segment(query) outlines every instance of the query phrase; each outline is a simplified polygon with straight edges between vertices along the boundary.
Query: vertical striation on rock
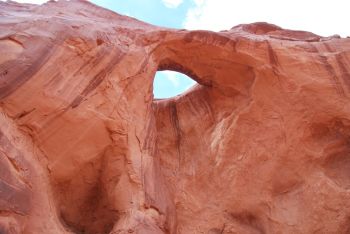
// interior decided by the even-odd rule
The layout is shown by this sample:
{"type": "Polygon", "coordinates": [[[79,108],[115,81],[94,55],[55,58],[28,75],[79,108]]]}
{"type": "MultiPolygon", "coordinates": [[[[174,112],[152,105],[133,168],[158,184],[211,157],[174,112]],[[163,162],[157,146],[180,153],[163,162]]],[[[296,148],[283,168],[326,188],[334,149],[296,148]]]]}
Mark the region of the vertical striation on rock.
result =
{"type": "Polygon", "coordinates": [[[0,233],[111,233],[168,234],[207,233],[349,233],[350,229],[350,38],[324,38],[308,32],[287,30],[267,23],[240,25],[221,32],[176,30],[154,26],[98,7],[86,1],[61,1],[36,5],[0,1],[0,233]],[[198,85],[181,95],[170,99],[154,100],[152,90],[154,75],[157,70],[171,70],[183,73],[197,81],[198,85]]]}

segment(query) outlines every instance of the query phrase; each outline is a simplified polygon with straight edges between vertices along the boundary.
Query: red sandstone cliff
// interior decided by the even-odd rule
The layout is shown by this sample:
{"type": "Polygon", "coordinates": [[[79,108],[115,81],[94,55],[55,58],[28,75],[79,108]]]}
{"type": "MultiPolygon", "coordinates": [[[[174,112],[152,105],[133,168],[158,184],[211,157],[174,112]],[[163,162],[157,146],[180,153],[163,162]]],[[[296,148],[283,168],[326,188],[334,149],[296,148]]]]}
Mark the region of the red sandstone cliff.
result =
{"type": "Polygon", "coordinates": [[[247,234],[254,233],[324,233],[345,234],[350,232],[350,39],[322,38],[312,33],[286,30],[264,23],[236,26],[230,30],[221,32],[174,30],[154,26],[109,11],[83,1],[57,1],[39,6],[35,5],[0,2],[0,233],[104,233],[173,234],[208,233],[212,234],[227,233],[247,234]],[[182,96],[165,100],[153,100],[152,85],[155,71],[165,69],[183,72],[200,83],[182,96]]]}

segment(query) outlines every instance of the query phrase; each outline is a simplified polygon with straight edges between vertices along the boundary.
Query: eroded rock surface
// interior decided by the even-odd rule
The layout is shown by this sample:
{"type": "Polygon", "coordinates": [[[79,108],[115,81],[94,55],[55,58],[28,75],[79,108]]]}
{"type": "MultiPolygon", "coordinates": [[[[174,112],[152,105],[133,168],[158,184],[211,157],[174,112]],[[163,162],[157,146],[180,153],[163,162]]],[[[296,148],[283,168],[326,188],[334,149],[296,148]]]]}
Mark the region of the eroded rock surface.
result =
{"type": "Polygon", "coordinates": [[[350,40],[336,37],[323,38],[312,33],[286,30],[266,23],[240,25],[223,32],[175,30],[153,26],[128,17],[122,16],[84,1],[52,1],[40,6],[10,2],[0,4],[0,233],[133,233],[146,234],[235,233],[239,234],[268,233],[324,233],[345,234],[350,232],[350,40]],[[188,75],[199,83],[180,97],[155,101],[151,90],[156,70],[174,70],[188,75]]]}

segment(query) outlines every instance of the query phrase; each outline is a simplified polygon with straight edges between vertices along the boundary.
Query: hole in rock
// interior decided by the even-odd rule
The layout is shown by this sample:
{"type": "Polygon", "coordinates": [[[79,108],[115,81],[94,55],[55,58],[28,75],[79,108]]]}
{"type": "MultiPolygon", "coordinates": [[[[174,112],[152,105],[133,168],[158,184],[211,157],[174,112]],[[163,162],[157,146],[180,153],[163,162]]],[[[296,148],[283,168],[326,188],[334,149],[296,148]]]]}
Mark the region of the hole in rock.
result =
{"type": "Polygon", "coordinates": [[[155,99],[159,99],[170,98],[179,95],[183,93],[190,88],[194,86],[194,85],[198,83],[186,75],[185,75],[181,73],[167,70],[165,71],[159,71],[156,73],[153,85],[153,91],[154,97],[155,99]]]}

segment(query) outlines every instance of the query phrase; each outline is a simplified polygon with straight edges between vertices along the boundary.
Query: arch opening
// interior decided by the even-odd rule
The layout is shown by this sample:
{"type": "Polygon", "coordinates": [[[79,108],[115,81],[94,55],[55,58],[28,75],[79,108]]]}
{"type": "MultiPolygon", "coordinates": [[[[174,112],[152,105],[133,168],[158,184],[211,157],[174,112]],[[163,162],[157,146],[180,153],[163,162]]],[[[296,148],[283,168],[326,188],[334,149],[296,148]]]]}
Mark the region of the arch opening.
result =
{"type": "Polygon", "coordinates": [[[188,90],[198,83],[192,79],[188,76],[182,73],[177,72],[168,70],[164,70],[162,71],[157,71],[154,78],[153,85],[153,94],[155,99],[162,99],[171,98],[180,95],[188,90]]]}

